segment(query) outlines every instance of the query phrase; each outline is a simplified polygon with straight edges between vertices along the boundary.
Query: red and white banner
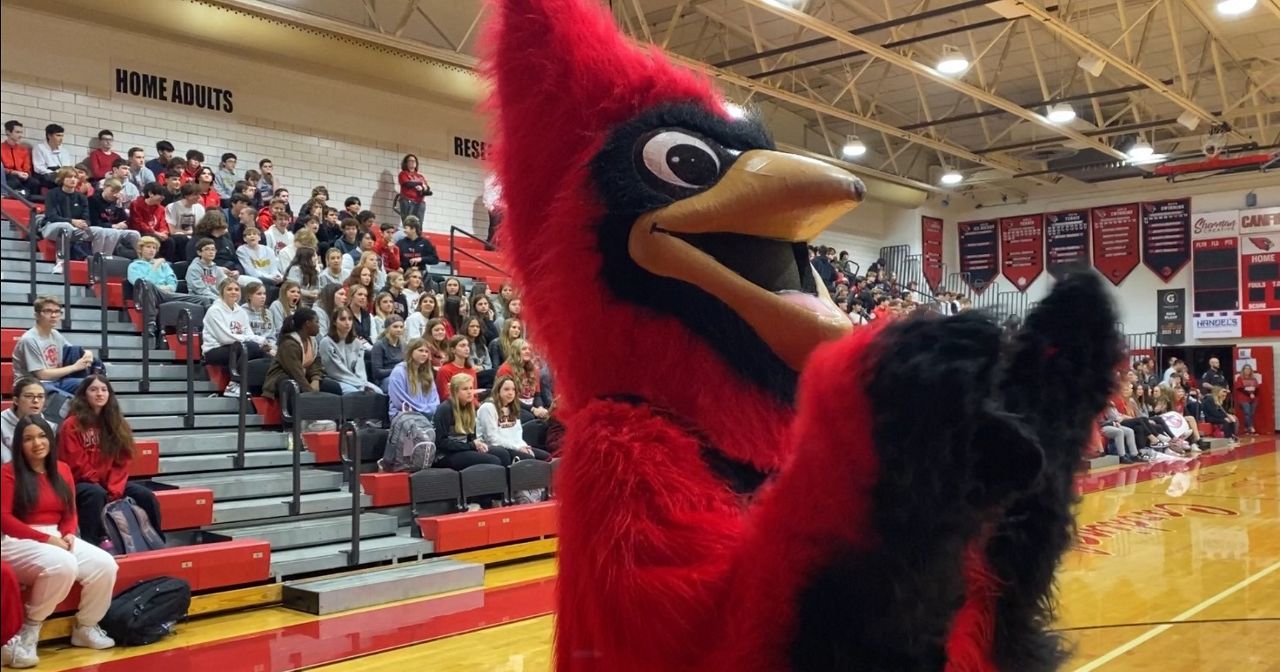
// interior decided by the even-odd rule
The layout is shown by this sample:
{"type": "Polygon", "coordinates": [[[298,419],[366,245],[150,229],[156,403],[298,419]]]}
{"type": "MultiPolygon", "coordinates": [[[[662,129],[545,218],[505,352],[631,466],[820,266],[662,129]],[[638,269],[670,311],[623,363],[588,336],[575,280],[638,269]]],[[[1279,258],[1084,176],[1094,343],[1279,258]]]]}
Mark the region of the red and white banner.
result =
{"type": "Polygon", "coordinates": [[[1139,264],[1139,207],[1137,203],[1093,208],[1090,214],[1092,230],[1092,254],[1094,267],[1116,286],[1120,285],[1139,264]]]}
{"type": "Polygon", "coordinates": [[[1025,292],[1044,270],[1044,219],[1041,214],[1005,218],[999,219],[1001,261],[1002,275],[1020,291],[1025,292]]]}
{"type": "Polygon", "coordinates": [[[943,247],[944,233],[944,221],[939,218],[922,216],[922,273],[931,293],[936,294],[940,289],[942,284],[944,271],[944,251],[943,247]]]}

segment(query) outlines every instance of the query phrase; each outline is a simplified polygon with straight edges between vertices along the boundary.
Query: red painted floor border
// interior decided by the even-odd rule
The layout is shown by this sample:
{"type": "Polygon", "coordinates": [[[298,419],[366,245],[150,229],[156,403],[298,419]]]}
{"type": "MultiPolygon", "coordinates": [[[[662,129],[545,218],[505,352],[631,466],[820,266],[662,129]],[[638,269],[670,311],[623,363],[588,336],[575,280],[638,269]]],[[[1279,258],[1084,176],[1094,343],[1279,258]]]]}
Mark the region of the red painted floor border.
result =
{"type": "Polygon", "coordinates": [[[429,641],[474,630],[551,613],[554,606],[555,578],[548,578],[487,590],[480,590],[278,628],[253,634],[73,668],[73,672],[134,672],[138,670],[164,670],[168,672],[281,672],[317,666],[429,641]]]}
{"type": "Polygon", "coordinates": [[[1277,440],[1264,440],[1245,445],[1241,445],[1230,451],[1205,454],[1186,462],[1165,462],[1150,464],[1127,465],[1117,469],[1095,474],[1086,474],[1077,478],[1076,487],[1079,494],[1089,494],[1125,485],[1132,485],[1152,480],[1168,474],[1176,473],[1198,467],[1211,466],[1276,452],[1277,448],[1277,440]]]}

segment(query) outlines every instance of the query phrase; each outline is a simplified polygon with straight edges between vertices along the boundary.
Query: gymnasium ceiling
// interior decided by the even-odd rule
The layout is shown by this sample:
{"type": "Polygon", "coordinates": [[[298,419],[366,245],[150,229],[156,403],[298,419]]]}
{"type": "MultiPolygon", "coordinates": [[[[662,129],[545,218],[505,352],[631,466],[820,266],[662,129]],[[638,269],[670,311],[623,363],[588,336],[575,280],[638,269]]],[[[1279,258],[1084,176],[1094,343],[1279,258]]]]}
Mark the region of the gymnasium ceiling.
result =
{"type": "MultiPolygon", "coordinates": [[[[1220,15],[1210,0],[611,0],[617,23],[637,41],[652,42],[714,77],[735,102],[759,105],[767,119],[774,105],[799,116],[805,149],[839,159],[847,135],[856,134],[869,150],[854,161],[866,172],[936,192],[942,165],[960,170],[966,179],[956,190],[985,190],[1015,195],[1040,185],[1077,185],[1150,171],[1154,164],[1133,166],[1124,152],[1139,136],[1170,158],[1199,152],[1208,130],[1225,121],[1227,145],[1269,147],[1280,142],[1280,0],[1262,0],[1242,17],[1220,15]],[[933,69],[946,47],[960,50],[972,63],[960,76],[944,76],[933,69]],[[1050,104],[1068,101],[1079,116],[1064,125],[1044,118],[1050,104]],[[1103,64],[1096,77],[1079,65],[1082,58],[1103,64]]],[[[479,0],[213,0],[222,4],[279,11],[297,21],[349,28],[370,39],[427,46],[439,56],[462,65],[473,65],[483,3],[479,0]]]]}

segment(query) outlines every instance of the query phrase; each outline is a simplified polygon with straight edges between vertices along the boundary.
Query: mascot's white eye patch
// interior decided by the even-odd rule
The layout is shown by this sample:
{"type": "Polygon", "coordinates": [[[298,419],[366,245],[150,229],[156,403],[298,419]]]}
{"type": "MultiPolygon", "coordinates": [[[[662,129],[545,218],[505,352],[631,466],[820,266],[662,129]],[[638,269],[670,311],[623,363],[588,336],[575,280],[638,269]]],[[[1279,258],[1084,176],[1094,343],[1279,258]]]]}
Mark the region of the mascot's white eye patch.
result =
{"type": "Polygon", "coordinates": [[[644,165],[654,176],[666,183],[686,189],[700,189],[711,185],[718,179],[720,172],[720,160],[716,153],[706,141],[692,135],[677,131],[663,131],[654,135],[646,141],[641,152],[644,165]]]}

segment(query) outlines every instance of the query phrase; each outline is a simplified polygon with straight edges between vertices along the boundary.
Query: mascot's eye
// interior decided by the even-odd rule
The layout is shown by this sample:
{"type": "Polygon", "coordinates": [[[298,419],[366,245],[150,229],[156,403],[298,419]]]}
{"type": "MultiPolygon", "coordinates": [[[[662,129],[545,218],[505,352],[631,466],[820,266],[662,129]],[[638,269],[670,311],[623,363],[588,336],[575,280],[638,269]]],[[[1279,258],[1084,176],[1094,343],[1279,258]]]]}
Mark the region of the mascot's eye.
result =
{"type": "Polygon", "coordinates": [[[720,174],[720,161],[716,153],[705,141],[691,135],[676,131],[662,131],[647,140],[642,148],[642,157],[645,167],[657,178],[671,185],[687,189],[697,189],[709,186],[715,182],[720,174]]]}

